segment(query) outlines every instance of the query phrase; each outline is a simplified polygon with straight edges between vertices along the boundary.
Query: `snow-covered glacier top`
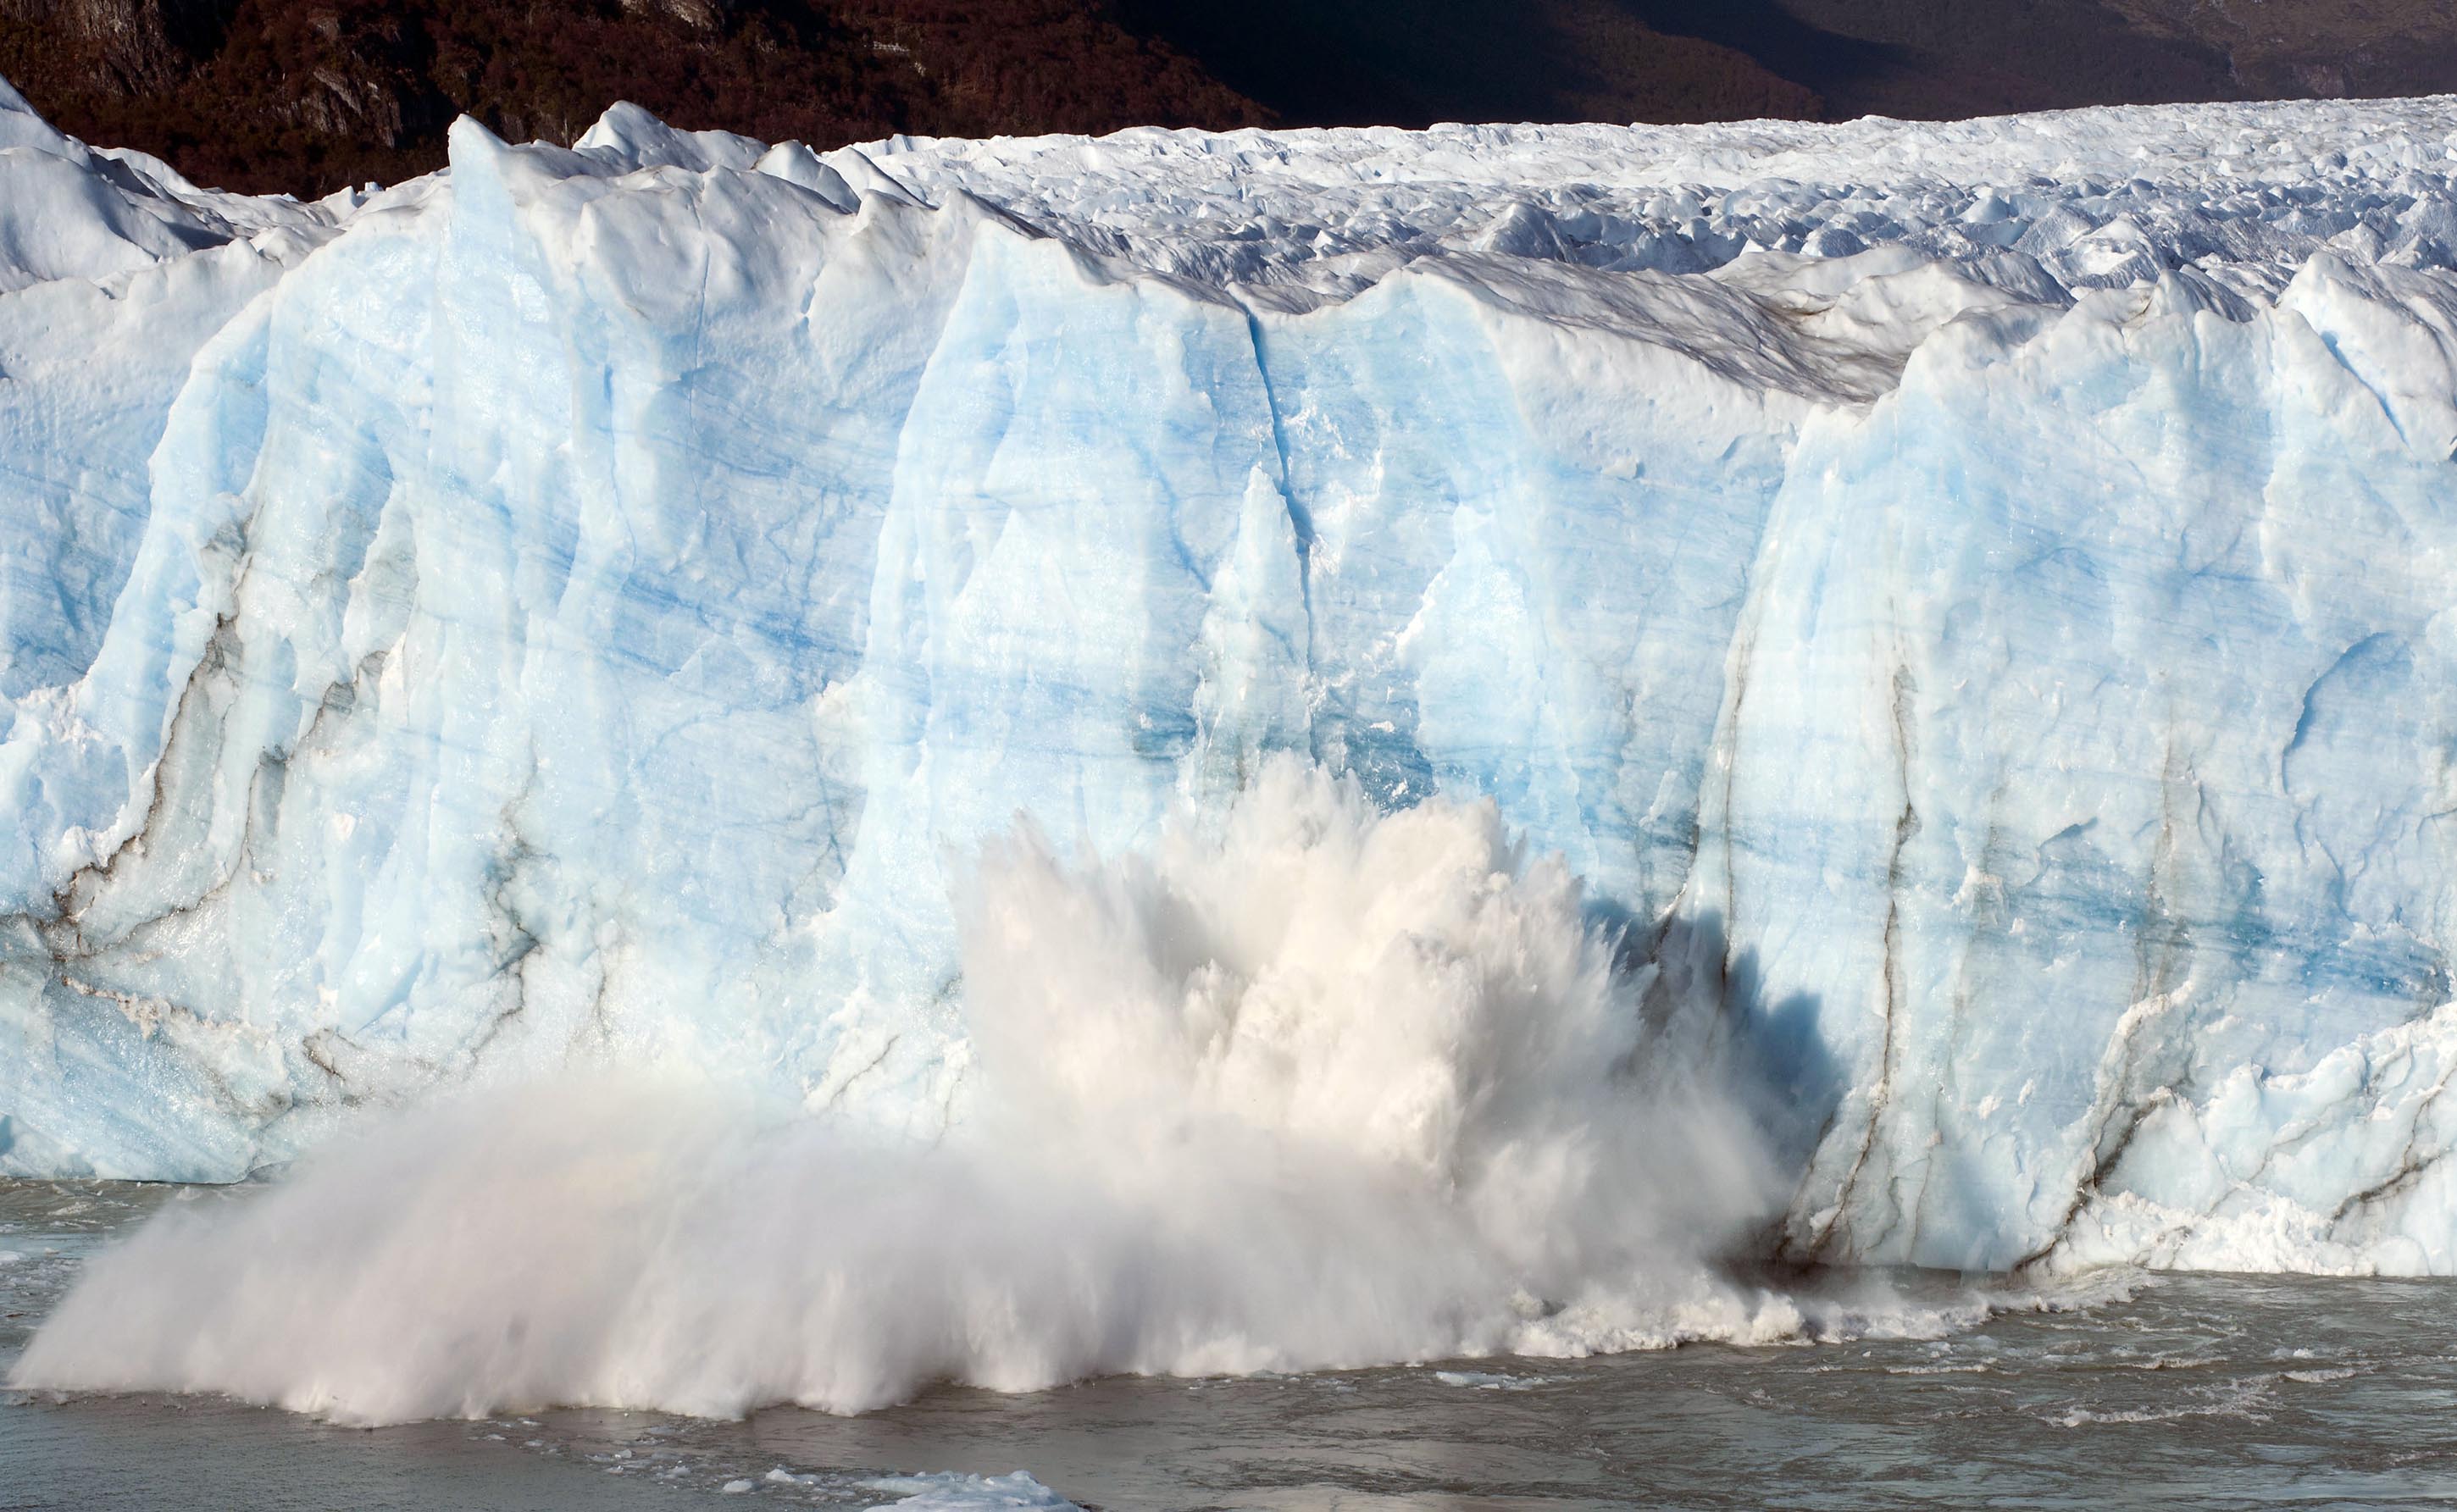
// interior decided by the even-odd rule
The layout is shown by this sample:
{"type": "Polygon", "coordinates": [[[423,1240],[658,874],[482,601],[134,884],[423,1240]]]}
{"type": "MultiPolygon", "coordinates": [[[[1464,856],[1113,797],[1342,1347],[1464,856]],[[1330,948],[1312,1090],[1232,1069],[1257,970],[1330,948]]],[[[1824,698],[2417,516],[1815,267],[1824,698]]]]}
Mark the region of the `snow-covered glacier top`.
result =
{"type": "Polygon", "coordinates": [[[2034,298],[2134,284],[2163,270],[2243,297],[2275,297],[2313,251],[2325,245],[2362,261],[2444,269],[2457,260],[2448,175],[2457,169],[2457,103],[2446,98],[2384,102],[2119,108],[1933,124],[1870,118],[1839,127],[1783,121],[1692,127],[1486,126],[1214,133],[1141,129],[1102,138],[892,139],[860,151],[930,198],[960,188],[1046,230],[1149,269],[1213,283],[1248,282],[1352,294],[1403,260],[1442,252],[1495,251],[1616,271],[1703,272],[1755,251],[1829,257],[1897,246],[2034,298]]]}
{"type": "Polygon", "coordinates": [[[596,1056],[709,1069],[777,1106],[933,1136],[967,1121],[1000,1048],[972,963],[1037,981],[1006,921],[1084,944],[1080,999],[1161,1004],[1171,1032],[1105,1044],[1038,997],[1023,1014],[1072,1107],[1100,1067],[1476,1185],[1498,1108],[1589,1108],[1596,1068],[1708,1044],[1766,1145],[1788,1254],[1966,1266],[2091,1262],[2457,1271],[2455,856],[2457,607],[2457,101],[2097,111],[1944,125],[1463,128],[878,143],[820,153],[611,112],[573,148],[507,145],[462,122],[445,174],[310,205],[222,195],[52,133],[8,94],[0,124],[0,1171],[228,1178],[314,1146],[358,1107],[596,1056]],[[1457,1033],[1341,1012],[1421,971],[1457,1033]],[[1022,812],[1052,839],[986,900],[978,857],[1022,812]],[[1492,1026],[1577,1022],[1579,1065],[1492,1026]],[[1406,1095],[1356,1072],[1399,1049],[1406,1095]],[[1310,900],[1255,925],[1247,895],[1310,900]]]}
{"type": "Polygon", "coordinates": [[[93,281],[237,239],[263,238],[268,246],[327,232],[357,199],[348,192],[317,205],[199,189],[157,158],[124,149],[93,149],[49,126],[6,80],[0,80],[0,293],[59,278],[93,281]]]}

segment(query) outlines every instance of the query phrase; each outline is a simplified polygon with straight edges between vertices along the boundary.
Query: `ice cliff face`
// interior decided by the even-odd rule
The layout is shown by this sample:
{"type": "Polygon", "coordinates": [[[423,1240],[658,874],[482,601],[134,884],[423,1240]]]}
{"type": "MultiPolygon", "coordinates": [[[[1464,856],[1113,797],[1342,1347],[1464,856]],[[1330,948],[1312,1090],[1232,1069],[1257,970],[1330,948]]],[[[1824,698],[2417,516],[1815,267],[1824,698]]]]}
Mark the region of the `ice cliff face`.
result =
{"type": "Polygon", "coordinates": [[[965,848],[1025,810],[1065,844],[1111,853],[1149,841],[1172,803],[1219,808],[1275,750],[1358,774],[1380,804],[1487,794],[1662,966],[1655,998],[1714,1003],[1800,1175],[1783,1237],[1791,1254],[1973,1267],[2133,1257],[2169,1264],[2457,1272],[2453,831],[2457,804],[2457,108],[2446,102],[2101,112],[1943,126],[1467,129],[885,144],[818,156],[613,112],[573,150],[507,147],[464,122],[445,175],[314,206],[225,197],[61,138],[0,97],[0,1172],[227,1178],[304,1149],[352,1104],[559,1063],[580,1046],[725,1068],[789,1098],[931,1132],[962,1115],[967,1059],[948,882],[965,848]]]}

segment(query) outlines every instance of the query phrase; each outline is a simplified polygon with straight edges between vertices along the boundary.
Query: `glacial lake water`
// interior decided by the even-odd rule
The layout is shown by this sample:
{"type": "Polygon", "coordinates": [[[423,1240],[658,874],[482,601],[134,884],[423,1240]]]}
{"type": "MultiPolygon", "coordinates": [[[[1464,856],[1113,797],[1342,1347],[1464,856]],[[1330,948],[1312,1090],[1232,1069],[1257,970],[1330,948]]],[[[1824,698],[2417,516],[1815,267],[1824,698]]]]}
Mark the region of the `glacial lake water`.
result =
{"type": "MultiPolygon", "coordinates": [[[[928,1471],[1001,1476],[1020,1469],[1089,1509],[1350,1508],[2377,1507],[2457,1502],[2457,1283],[2254,1277],[2137,1277],[2069,1310],[2007,1312],[1942,1339],[1739,1348],[1713,1345],[1570,1361],[1504,1359],[1298,1377],[1223,1379],[1114,1379],[1019,1397],[944,1388],[901,1407],[849,1420],[785,1408],[718,1422],[643,1413],[569,1410],[361,1431],[213,1399],[0,1397],[0,1508],[631,1508],[701,1504],[863,1506],[893,1500],[878,1478],[928,1471]]],[[[172,1195],[159,1187],[0,1183],[0,1369],[6,1366],[90,1254],[172,1195]]]]}

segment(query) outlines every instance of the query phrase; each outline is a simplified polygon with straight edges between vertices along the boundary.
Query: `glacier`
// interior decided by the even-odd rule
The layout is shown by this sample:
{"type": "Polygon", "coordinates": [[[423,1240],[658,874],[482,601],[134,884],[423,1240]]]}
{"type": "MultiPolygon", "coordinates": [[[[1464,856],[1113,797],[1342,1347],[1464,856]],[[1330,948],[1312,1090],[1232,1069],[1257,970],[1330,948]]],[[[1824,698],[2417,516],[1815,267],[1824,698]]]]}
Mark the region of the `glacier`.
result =
{"type": "Polygon", "coordinates": [[[2457,803],[2457,100],[2137,108],[1940,124],[1511,127],[884,141],[828,153],[674,129],[620,105],[570,148],[508,145],[464,120],[438,175],[305,204],[204,191],[153,159],[70,140],[0,94],[0,1175],[231,1181],[323,1145],[371,1107],[544,1074],[579,1057],[721,1069],[778,1107],[933,1138],[966,1119],[976,1062],[954,906],[967,853],[1027,814],[1070,856],[1116,856],[1159,843],[1173,812],[1223,811],[1288,754],[1349,777],[1382,810],[1476,798],[1582,881],[1585,909],[1646,972],[1649,1023],[1707,1011],[1748,1074],[1786,1177],[1772,1246],[1786,1258],[1992,1269],[2096,1265],[2457,1274],[2453,820],[2457,803]]]}

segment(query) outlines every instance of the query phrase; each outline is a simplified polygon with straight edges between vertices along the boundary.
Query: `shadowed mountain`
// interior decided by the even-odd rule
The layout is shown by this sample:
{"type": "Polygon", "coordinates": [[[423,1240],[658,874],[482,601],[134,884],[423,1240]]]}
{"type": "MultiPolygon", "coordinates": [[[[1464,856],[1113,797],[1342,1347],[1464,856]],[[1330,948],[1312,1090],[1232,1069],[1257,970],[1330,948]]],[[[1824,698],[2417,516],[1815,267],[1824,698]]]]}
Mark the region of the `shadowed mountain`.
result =
{"type": "Polygon", "coordinates": [[[441,166],[449,121],[466,112],[508,138],[568,141],[616,99],[630,99],[675,124],[830,146],[898,133],[977,135],[1057,130],[1105,132],[1137,124],[1263,125],[1269,116],[1181,53],[1128,32],[1090,0],[0,0],[0,69],[51,121],[86,140],[153,151],[196,180],[254,192],[320,193],[363,179],[396,180],[441,166]]]}
{"type": "Polygon", "coordinates": [[[0,69],[57,125],[89,140],[154,151],[196,179],[245,190],[317,193],[361,179],[395,180],[440,165],[445,126],[465,111],[507,137],[568,141],[614,99],[631,99],[676,124],[828,146],[884,135],[1105,132],[1129,125],[1406,125],[1450,120],[1688,121],[1750,117],[1955,116],[2119,102],[2427,92],[2457,88],[2457,0],[0,0],[0,69]]]}
{"type": "Polygon", "coordinates": [[[1693,120],[1760,114],[1941,118],[2101,104],[2431,92],[2457,88],[2457,0],[2266,0],[2224,7],[2199,0],[1535,0],[1514,6],[1461,0],[1121,0],[1117,14],[1130,26],[1202,60],[1221,79],[1295,122],[1422,124],[1437,119],[1693,120]]]}
{"type": "Polygon", "coordinates": [[[1668,35],[1624,0],[1542,0],[1523,5],[1497,5],[1482,0],[1120,0],[1116,12],[1126,25],[1202,60],[1220,79],[1295,124],[1422,126],[1444,120],[1694,121],[1759,116],[1815,117],[1825,111],[1816,92],[1772,71],[1748,55],[1745,27],[1729,36],[1668,35]]]}

